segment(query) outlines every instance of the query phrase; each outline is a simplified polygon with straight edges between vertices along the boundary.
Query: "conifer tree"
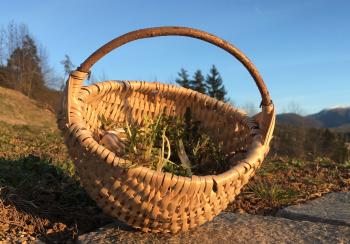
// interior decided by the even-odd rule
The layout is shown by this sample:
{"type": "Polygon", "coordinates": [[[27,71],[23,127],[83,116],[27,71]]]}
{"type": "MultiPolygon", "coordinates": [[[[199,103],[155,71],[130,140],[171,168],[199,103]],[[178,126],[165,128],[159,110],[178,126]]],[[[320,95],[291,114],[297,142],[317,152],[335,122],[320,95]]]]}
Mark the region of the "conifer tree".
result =
{"type": "Polygon", "coordinates": [[[24,35],[22,46],[16,48],[11,54],[8,60],[7,65],[13,76],[12,82],[14,82],[13,88],[21,91],[28,96],[31,97],[33,89],[44,87],[45,83],[43,73],[40,65],[41,61],[38,55],[38,51],[34,41],[29,35],[24,35]]]}
{"type": "Polygon", "coordinates": [[[208,76],[207,74],[206,83],[208,87],[208,95],[222,101],[227,101],[226,97],[225,97],[227,93],[223,84],[222,85],[223,82],[218,70],[217,69],[214,64],[210,70],[210,72],[208,76]]]}
{"type": "Polygon", "coordinates": [[[205,79],[200,70],[197,70],[194,75],[193,78],[194,79],[190,81],[190,85],[192,89],[201,93],[206,94],[206,88],[205,79]]]}
{"type": "Polygon", "coordinates": [[[190,83],[189,76],[186,70],[182,68],[178,74],[179,78],[176,79],[176,83],[183,87],[188,88],[190,88],[190,83]]]}

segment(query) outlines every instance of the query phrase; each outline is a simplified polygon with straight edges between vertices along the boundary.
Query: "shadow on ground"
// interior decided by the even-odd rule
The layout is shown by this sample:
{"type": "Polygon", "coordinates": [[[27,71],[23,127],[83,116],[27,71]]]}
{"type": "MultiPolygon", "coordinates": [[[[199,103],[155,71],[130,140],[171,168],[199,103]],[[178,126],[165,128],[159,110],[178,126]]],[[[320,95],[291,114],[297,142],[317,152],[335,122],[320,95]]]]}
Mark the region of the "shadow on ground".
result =
{"type": "Polygon", "coordinates": [[[62,169],[51,164],[49,160],[37,157],[32,155],[13,160],[0,157],[0,239],[6,239],[11,232],[14,235],[21,233],[32,236],[46,242],[61,242],[72,241],[79,235],[97,228],[113,221],[101,213],[101,211],[89,197],[84,190],[79,184],[77,180],[64,173],[62,169]]]}

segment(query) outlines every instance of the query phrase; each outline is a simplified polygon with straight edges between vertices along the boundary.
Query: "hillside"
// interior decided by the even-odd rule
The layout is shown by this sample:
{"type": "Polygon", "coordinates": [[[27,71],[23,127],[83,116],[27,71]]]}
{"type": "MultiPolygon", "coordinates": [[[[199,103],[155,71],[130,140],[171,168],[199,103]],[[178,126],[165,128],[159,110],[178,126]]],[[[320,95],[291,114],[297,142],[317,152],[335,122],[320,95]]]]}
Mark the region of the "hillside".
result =
{"type": "Polygon", "coordinates": [[[55,118],[55,114],[49,110],[44,107],[39,106],[37,102],[31,99],[19,92],[11,89],[0,87],[0,121],[2,121],[12,125],[28,125],[33,126],[56,127],[55,118]]]}
{"type": "Polygon", "coordinates": [[[286,113],[277,115],[277,124],[284,124],[296,126],[301,126],[309,128],[327,128],[331,129],[335,131],[344,132],[350,132],[350,107],[345,107],[341,108],[325,109],[317,113],[306,116],[303,116],[291,113],[286,113]]]}
{"type": "Polygon", "coordinates": [[[322,126],[326,128],[335,128],[343,126],[350,125],[350,107],[340,107],[336,108],[330,109],[325,109],[321,111],[318,113],[307,116],[306,118],[311,119],[313,119],[322,123],[322,126]]]}
{"type": "Polygon", "coordinates": [[[322,127],[322,123],[319,121],[315,119],[307,117],[304,117],[300,115],[292,113],[286,113],[284,114],[278,114],[277,116],[277,120],[279,124],[287,124],[297,126],[299,127],[300,126],[311,128],[318,128],[322,127]]]}

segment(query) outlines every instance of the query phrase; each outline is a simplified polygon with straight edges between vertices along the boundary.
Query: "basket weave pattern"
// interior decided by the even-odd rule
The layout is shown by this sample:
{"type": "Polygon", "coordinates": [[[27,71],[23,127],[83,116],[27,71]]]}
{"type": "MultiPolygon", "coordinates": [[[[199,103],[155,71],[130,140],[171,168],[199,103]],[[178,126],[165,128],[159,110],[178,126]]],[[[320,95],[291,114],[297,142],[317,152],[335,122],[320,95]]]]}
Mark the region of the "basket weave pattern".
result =
{"type": "Polygon", "coordinates": [[[274,108],[268,97],[268,93],[264,94],[263,99],[268,104],[263,104],[261,113],[251,118],[241,111],[225,103],[191,90],[176,86],[157,83],[130,81],[107,81],[81,88],[82,81],[87,77],[88,73],[84,67],[85,61],[80,68],[72,73],[68,79],[62,104],[62,110],[58,117],[58,123],[65,136],[67,146],[81,179],[83,185],[87,192],[106,213],[144,231],[161,232],[176,232],[200,225],[210,220],[227,207],[260,166],[269,148],[275,121],[274,108]],[[101,126],[101,115],[116,122],[123,122],[127,121],[133,125],[140,125],[145,116],[154,118],[163,112],[168,115],[183,116],[187,108],[190,108],[194,118],[201,121],[208,134],[217,141],[224,141],[223,151],[227,153],[246,149],[248,153],[243,160],[236,162],[230,170],[218,175],[184,177],[162,172],[158,172],[142,166],[130,167],[132,162],[119,157],[115,153],[100,145],[94,135],[101,126]]]}

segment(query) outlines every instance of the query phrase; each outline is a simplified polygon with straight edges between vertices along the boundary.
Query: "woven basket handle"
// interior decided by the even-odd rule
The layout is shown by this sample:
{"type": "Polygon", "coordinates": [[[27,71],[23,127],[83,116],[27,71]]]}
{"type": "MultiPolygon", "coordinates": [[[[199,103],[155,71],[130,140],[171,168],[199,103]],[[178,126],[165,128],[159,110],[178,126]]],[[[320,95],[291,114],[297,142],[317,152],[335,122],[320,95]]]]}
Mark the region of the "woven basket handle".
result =
{"type": "MultiPolygon", "coordinates": [[[[208,33],[195,29],[183,27],[156,27],[154,28],[150,28],[142,29],[131,32],[116,38],[104,45],[87,58],[80,66],[77,70],[84,73],[88,73],[91,67],[101,58],[113,50],[129,42],[140,39],[159,36],[168,36],[172,35],[179,36],[185,36],[203,40],[221,48],[225,50],[239,60],[246,68],[254,79],[262,97],[262,104],[267,106],[271,104],[270,96],[265,84],[257,69],[251,61],[238,49],[233,45],[220,38],[208,33]]],[[[73,86],[77,87],[81,86],[82,80],[80,79],[72,79],[76,84],[73,86]]]]}

